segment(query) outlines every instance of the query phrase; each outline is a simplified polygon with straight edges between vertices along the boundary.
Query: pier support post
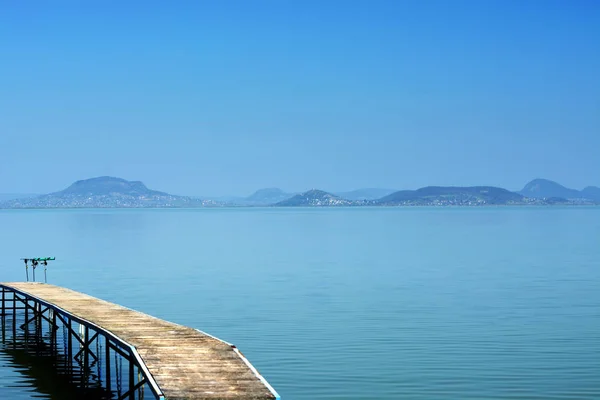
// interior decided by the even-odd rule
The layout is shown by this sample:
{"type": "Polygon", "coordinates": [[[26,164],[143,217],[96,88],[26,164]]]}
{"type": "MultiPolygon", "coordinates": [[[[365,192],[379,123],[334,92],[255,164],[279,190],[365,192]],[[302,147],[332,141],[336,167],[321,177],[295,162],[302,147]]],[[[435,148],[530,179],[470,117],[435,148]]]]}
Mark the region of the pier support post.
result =
{"type": "MultiPolygon", "coordinates": [[[[41,304],[36,301],[34,301],[34,311],[36,334],[35,332],[36,338],[36,344],[38,344],[42,341],[43,327],[42,311],[41,304]]],[[[38,348],[39,350],[39,345],[38,348]]]]}
{"type": "Polygon", "coordinates": [[[131,400],[135,400],[135,391],[134,389],[135,385],[134,364],[133,359],[134,361],[134,355],[130,354],[131,358],[128,360],[129,368],[129,388],[128,386],[129,394],[129,399],[131,400]]]}
{"type": "MultiPolygon", "coordinates": [[[[33,307],[32,311],[33,315],[32,319],[33,325],[33,332],[35,344],[36,354],[39,355],[40,348],[39,344],[40,338],[41,335],[39,334],[40,326],[41,319],[38,319],[38,313],[37,304],[34,300],[33,303],[33,307]]],[[[28,320],[26,318],[25,322],[26,326],[28,324],[28,320]]]]}
{"type": "Polygon", "coordinates": [[[111,364],[110,351],[109,340],[107,337],[105,340],[105,356],[106,362],[105,360],[106,380],[106,386],[109,393],[109,395],[112,391],[111,390],[111,364]]]}
{"type": "Polygon", "coordinates": [[[72,349],[72,322],[71,318],[67,317],[66,318],[68,319],[68,323],[67,346],[67,355],[69,368],[69,372],[72,373],[72,364],[73,360],[72,349]]]}
{"type": "Polygon", "coordinates": [[[14,292],[12,292],[13,304],[13,321],[12,325],[13,343],[16,347],[16,300],[17,302],[16,296],[14,292]]]}
{"type": "Polygon", "coordinates": [[[83,372],[84,382],[83,387],[87,389],[87,385],[89,373],[89,329],[88,327],[84,325],[84,335],[83,360],[84,358],[83,372]]]}
{"type": "Polygon", "coordinates": [[[25,298],[23,302],[25,306],[24,312],[25,316],[25,323],[23,326],[25,338],[25,344],[27,348],[28,342],[28,326],[27,322],[29,319],[29,307],[28,302],[29,302],[27,298],[25,298]]]}
{"type": "Polygon", "coordinates": [[[2,288],[2,316],[3,318],[6,314],[5,297],[5,288],[2,288]]]}
{"type": "Polygon", "coordinates": [[[58,328],[57,323],[57,319],[54,310],[50,309],[49,308],[49,312],[51,315],[51,322],[52,320],[50,331],[51,335],[52,351],[56,350],[58,353],[57,332],[58,328]]]}

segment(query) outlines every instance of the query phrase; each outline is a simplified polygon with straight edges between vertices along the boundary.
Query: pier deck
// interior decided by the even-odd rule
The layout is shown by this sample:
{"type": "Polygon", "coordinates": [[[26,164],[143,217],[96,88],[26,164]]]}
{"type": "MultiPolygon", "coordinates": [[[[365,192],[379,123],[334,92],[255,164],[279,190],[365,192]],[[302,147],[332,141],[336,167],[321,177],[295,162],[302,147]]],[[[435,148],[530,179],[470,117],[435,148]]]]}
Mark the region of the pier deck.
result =
{"type": "Polygon", "coordinates": [[[137,352],[166,399],[239,399],[258,400],[279,398],[274,391],[234,346],[194,329],[169,322],[72,290],[48,284],[27,282],[29,283],[4,283],[0,285],[19,293],[37,299],[62,310],[77,318],[95,325],[102,331],[112,334],[135,348],[137,352]]]}

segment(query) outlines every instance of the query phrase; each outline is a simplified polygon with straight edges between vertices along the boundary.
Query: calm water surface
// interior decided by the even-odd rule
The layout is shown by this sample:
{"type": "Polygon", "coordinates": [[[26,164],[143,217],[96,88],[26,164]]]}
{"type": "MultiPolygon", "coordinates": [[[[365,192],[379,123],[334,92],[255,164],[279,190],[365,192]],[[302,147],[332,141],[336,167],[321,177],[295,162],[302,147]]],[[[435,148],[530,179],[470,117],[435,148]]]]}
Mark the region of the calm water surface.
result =
{"type": "MultiPolygon", "coordinates": [[[[0,211],[0,282],[25,279],[20,257],[55,256],[59,259],[50,265],[49,281],[205,331],[236,344],[286,400],[350,399],[600,399],[600,208],[389,208],[359,209],[66,210],[0,211]]],[[[4,347],[0,347],[0,399],[61,398],[27,374],[30,368],[15,361],[4,347]]]]}

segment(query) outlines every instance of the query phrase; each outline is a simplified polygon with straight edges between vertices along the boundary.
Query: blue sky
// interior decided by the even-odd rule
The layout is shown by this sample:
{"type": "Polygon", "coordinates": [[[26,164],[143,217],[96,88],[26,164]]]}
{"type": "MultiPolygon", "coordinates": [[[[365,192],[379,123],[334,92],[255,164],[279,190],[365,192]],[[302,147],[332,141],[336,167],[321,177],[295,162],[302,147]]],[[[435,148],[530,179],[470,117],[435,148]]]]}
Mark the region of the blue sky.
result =
{"type": "Polygon", "coordinates": [[[596,1],[400,1],[181,1],[3,2],[0,8],[0,192],[42,193],[61,189],[75,180],[106,174],[144,182],[152,188],[182,194],[248,194],[261,187],[280,187],[286,190],[322,189],[338,191],[362,187],[416,188],[427,185],[464,185],[487,184],[517,189],[534,177],[546,177],[577,188],[600,183],[600,4],[596,1]]]}

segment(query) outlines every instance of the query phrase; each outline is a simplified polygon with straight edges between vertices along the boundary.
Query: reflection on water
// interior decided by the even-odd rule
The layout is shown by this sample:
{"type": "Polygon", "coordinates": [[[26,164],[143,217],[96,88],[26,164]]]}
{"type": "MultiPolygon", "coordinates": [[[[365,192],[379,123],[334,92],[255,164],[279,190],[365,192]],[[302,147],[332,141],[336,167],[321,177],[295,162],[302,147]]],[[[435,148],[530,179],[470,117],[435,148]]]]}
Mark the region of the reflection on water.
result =
{"type": "Polygon", "coordinates": [[[67,343],[61,340],[54,346],[50,345],[51,337],[49,330],[44,331],[41,338],[36,335],[37,327],[27,331],[22,328],[25,319],[18,315],[15,321],[11,315],[2,318],[2,326],[0,350],[0,368],[3,372],[0,376],[0,398],[4,399],[21,398],[27,393],[30,398],[45,399],[108,399],[112,397],[102,389],[96,370],[86,375],[77,363],[69,363],[63,352],[59,351],[58,347],[64,347],[67,343]],[[6,375],[7,370],[12,372],[6,375]]]}

